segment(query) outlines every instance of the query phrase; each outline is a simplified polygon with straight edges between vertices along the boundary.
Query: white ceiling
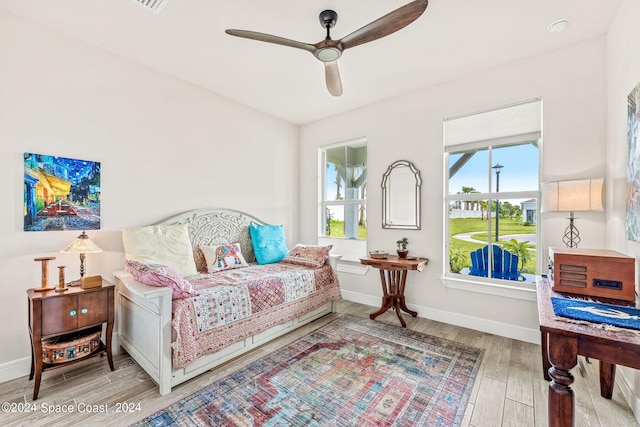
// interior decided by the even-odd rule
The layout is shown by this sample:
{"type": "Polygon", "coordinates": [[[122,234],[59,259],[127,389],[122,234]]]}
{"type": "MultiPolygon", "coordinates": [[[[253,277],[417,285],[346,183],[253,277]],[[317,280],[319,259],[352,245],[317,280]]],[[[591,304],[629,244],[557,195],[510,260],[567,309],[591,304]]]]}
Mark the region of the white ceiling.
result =
{"type": "Polygon", "coordinates": [[[169,0],[157,15],[131,0],[0,0],[1,8],[152,68],[192,83],[295,124],[303,124],[334,115],[394,96],[605,34],[619,4],[620,0],[432,0],[424,14],[409,26],[385,38],[346,50],[338,62],[344,89],[342,97],[332,97],[325,88],[323,64],[306,51],[229,36],[223,30],[230,28],[258,31],[308,43],[320,42],[325,35],[317,16],[324,9],[334,9],[339,16],[331,38],[338,39],[403,5],[410,0],[271,0],[267,1],[249,0],[169,0]],[[562,34],[550,34],[545,30],[548,24],[561,17],[570,17],[570,24],[562,34]]]}

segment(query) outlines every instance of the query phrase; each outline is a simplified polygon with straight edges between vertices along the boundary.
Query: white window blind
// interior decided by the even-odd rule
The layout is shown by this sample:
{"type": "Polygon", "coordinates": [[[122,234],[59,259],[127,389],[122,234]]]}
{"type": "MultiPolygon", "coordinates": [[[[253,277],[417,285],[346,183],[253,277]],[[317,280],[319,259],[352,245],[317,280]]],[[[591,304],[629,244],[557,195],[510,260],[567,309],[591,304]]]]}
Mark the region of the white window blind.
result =
{"type": "Polygon", "coordinates": [[[505,145],[511,142],[514,136],[516,140],[537,139],[541,138],[542,114],[542,103],[540,99],[534,100],[489,111],[445,119],[444,124],[444,139],[445,147],[450,147],[456,145],[472,145],[476,142],[492,140],[504,140],[505,145]]]}

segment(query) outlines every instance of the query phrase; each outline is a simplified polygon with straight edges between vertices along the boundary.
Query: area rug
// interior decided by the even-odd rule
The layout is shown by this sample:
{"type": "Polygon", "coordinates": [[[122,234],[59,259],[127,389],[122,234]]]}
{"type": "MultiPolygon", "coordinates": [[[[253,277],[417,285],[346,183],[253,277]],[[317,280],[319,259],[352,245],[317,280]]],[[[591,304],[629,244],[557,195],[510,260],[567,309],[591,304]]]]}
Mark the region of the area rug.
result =
{"type": "Polygon", "coordinates": [[[483,355],[483,350],[440,338],[354,316],[345,315],[322,327],[139,422],[136,426],[408,426],[457,426],[461,424],[483,355]]]}

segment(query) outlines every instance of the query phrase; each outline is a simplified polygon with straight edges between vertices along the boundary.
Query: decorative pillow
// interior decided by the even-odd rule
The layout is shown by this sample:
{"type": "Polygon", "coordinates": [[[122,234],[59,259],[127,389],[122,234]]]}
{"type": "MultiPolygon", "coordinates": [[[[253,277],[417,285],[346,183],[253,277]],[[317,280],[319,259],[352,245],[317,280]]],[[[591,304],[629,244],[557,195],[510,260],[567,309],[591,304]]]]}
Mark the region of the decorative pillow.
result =
{"type": "Polygon", "coordinates": [[[250,224],[249,229],[253,248],[258,264],[267,264],[279,262],[287,255],[288,251],[286,244],[283,225],[264,225],[262,226],[250,224]]]}
{"type": "Polygon", "coordinates": [[[138,281],[147,285],[159,287],[168,287],[172,289],[172,299],[182,299],[198,295],[198,293],[193,287],[191,283],[185,279],[173,269],[169,266],[148,262],[143,262],[135,260],[125,260],[125,269],[138,281]]]}
{"type": "Polygon", "coordinates": [[[200,249],[205,256],[207,271],[211,273],[224,270],[245,267],[249,266],[241,252],[241,248],[239,243],[216,246],[200,246],[200,249]]]}
{"type": "Polygon", "coordinates": [[[319,268],[323,266],[329,256],[329,255],[333,245],[323,246],[304,245],[298,244],[292,249],[281,262],[314,268],[319,268]]]}
{"type": "Polygon", "coordinates": [[[193,251],[186,224],[176,224],[172,225],[156,225],[123,229],[122,234],[125,253],[125,258],[165,265],[171,267],[184,277],[197,274],[193,251]]]}

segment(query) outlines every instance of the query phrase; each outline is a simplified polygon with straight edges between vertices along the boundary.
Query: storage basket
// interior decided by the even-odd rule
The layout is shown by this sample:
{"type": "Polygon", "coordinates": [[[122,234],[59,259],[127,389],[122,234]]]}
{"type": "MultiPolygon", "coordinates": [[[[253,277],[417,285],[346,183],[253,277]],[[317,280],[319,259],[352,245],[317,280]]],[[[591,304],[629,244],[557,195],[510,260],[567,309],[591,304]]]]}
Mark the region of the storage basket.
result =
{"type": "Polygon", "coordinates": [[[96,350],[101,346],[101,327],[77,332],[70,334],[61,335],[52,339],[44,340],[42,344],[43,362],[51,364],[61,363],[80,358],[90,354],[96,350]]]}

